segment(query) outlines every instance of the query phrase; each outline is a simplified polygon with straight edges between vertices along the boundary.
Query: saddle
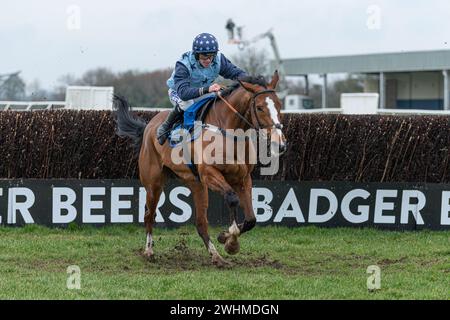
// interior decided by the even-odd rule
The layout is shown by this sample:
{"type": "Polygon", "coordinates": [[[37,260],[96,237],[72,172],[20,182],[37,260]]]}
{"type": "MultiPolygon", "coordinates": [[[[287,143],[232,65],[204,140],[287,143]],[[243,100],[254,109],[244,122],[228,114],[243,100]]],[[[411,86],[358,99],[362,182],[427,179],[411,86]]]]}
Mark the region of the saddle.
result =
{"type": "Polygon", "coordinates": [[[194,129],[194,124],[196,121],[203,122],[211,107],[216,97],[215,93],[201,98],[192,105],[186,110],[184,111],[183,116],[178,119],[173,125],[170,131],[169,138],[169,144],[172,148],[183,142],[190,136],[190,141],[194,140],[200,135],[200,131],[194,129]]]}

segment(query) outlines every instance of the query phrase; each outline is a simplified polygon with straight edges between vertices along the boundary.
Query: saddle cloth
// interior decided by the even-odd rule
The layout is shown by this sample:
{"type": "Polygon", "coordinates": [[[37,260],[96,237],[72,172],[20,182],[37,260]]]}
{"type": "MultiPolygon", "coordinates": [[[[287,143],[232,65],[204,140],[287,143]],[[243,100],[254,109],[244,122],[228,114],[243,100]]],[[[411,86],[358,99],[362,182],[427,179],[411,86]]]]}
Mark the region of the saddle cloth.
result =
{"type": "Polygon", "coordinates": [[[171,130],[169,137],[169,146],[174,147],[181,143],[187,141],[184,141],[187,134],[191,134],[190,141],[196,140],[200,134],[202,130],[193,130],[195,121],[203,121],[211,106],[213,101],[217,95],[214,94],[210,94],[202,97],[188,108],[188,109],[184,111],[183,118],[176,121],[171,130]]]}

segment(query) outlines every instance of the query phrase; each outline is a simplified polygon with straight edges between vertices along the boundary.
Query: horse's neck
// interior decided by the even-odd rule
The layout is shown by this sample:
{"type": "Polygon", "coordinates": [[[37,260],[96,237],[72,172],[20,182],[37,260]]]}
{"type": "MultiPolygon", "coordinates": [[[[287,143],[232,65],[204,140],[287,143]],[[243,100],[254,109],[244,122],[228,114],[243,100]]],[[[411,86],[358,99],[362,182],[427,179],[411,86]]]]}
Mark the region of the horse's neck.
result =
{"type": "MultiPolygon", "coordinates": [[[[247,129],[247,124],[237,115],[221,100],[217,99],[215,106],[213,106],[213,110],[211,110],[206,118],[206,122],[217,126],[223,129],[247,129]]],[[[243,117],[248,117],[247,111],[248,109],[247,105],[248,103],[247,99],[243,98],[238,92],[236,92],[225,98],[229,104],[235,108],[243,117]]]]}

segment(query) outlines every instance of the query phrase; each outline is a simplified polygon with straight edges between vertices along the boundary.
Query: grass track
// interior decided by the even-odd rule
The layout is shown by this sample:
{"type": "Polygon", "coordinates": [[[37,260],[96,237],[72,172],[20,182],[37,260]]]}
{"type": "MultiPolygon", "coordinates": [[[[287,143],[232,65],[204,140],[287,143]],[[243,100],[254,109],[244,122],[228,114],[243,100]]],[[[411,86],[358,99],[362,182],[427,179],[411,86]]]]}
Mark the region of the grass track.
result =
{"type": "MultiPolygon", "coordinates": [[[[63,230],[29,225],[23,228],[0,227],[0,299],[450,299],[450,232],[395,232],[370,229],[355,229],[345,228],[331,229],[312,227],[295,228],[275,227],[258,227],[241,237],[241,252],[235,256],[226,256],[222,246],[214,242],[223,256],[234,264],[232,268],[218,269],[211,265],[208,254],[192,225],[174,230],[155,229],[155,260],[149,261],[140,256],[145,238],[144,229],[136,226],[115,226],[98,229],[91,227],[73,227],[63,230]],[[381,269],[381,289],[374,292],[367,291],[367,269],[368,265],[378,265],[381,269]],[[66,272],[68,265],[78,265],[81,270],[81,290],[68,290],[66,286],[68,276],[66,272]]],[[[214,228],[209,231],[214,239],[220,229],[214,228]]]]}

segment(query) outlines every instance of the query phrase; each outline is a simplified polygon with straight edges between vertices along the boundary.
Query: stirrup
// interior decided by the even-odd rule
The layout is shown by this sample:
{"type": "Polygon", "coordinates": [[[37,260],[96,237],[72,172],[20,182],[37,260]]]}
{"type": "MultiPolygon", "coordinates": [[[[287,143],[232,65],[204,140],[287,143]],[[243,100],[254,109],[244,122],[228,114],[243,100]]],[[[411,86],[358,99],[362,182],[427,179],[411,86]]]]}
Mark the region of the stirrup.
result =
{"type": "Polygon", "coordinates": [[[156,133],[157,135],[158,142],[162,145],[164,144],[166,139],[167,139],[171,129],[173,125],[177,119],[183,112],[177,105],[168,115],[164,122],[159,126],[156,133]],[[164,131],[162,130],[165,129],[164,131]]]}

